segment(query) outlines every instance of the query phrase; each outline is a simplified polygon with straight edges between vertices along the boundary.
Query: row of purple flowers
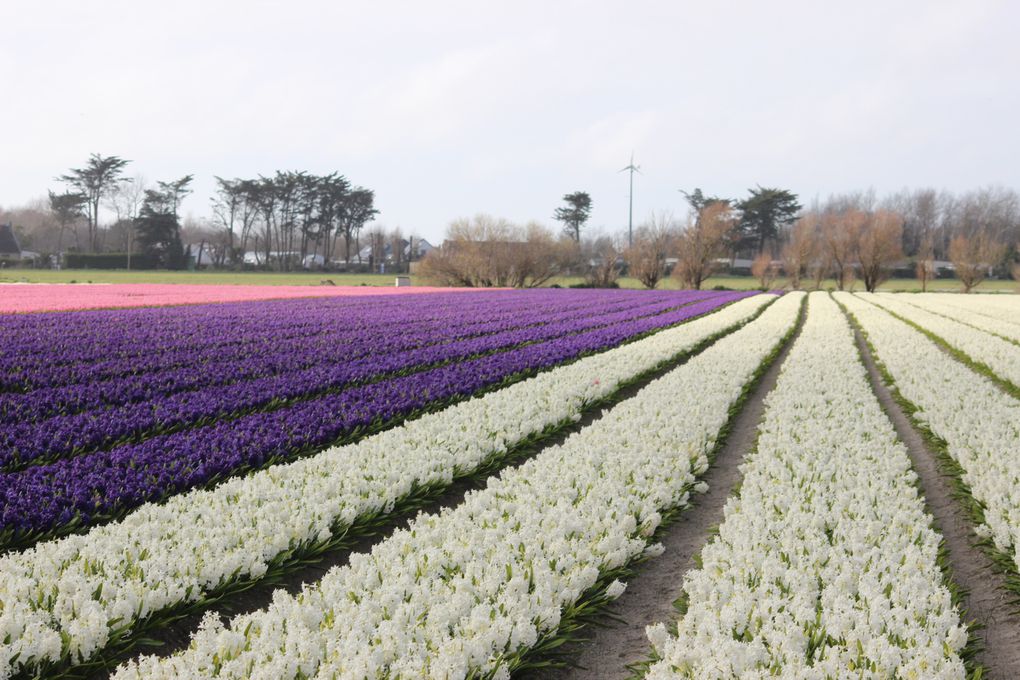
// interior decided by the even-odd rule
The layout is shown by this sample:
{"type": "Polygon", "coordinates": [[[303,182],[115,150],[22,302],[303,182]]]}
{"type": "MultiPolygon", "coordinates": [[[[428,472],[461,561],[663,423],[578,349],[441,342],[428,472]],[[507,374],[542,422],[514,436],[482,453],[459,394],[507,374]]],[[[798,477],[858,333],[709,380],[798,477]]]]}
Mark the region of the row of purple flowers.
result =
{"type": "MultiPolygon", "coordinates": [[[[521,298],[494,293],[499,298],[488,304],[472,295],[438,296],[427,305],[411,300],[419,295],[385,299],[378,305],[369,305],[370,298],[323,299],[318,305],[305,300],[234,303],[188,307],[43,314],[17,317],[8,316],[0,326],[0,391],[20,391],[99,380],[171,368],[192,363],[237,358],[258,347],[283,347],[295,342],[329,343],[339,333],[369,333],[378,338],[381,332],[413,326],[425,333],[444,326],[452,316],[467,324],[510,318],[521,308],[521,298]],[[64,315],[62,326],[55,326],[52,316],[64,315]],[[89,315],[102,315],[105,328],[89,315]],[[185,326],[172,312],[176,311],[188,321],[185,326]],[[20,322],[15,329],[8,327],[12,319],[20,322]],[[37,321],[37,326],[28,325],[24,320],[37,321]],[[220,306],[214,317],[209,310],[220,306]]],[[[605,304],[603,297],[588,300],[540,294],[530,304],[536,308],[551,311],[568,307],[583,309],[605,304]]]]}
{"type": "MultiPolygon", "coordinates": [[[[0,432],[0,465],[17,467],[87,452],[145,438],[152,435],[205,424],[258,409],[277,408],[290,402],[340,390],[351,386],[478,355],[660,313],[691,301],[690,295],[682,292],[671,299],[651,304],[632,304],[618,312],[589,314],[584,317],[538,324],[546,314],[525,309],[519,311],[521,327],[498,333],[463,339],[443,342],[414,347],[418,342],[411,336],[401,336],[405,342],[381,343],[383,349],[363,354],[361,358],[339,362],[327,359],[309,368],[155,397],[149,400],[132,402],[113,407],[38,419],[26,418],[5,426],[0,432]]],[[[341,334],[338,344],[349,344],[341,334]]],[[[253,357],[252,362],[264,362],[262,357],[253,357]]]]}
{"type": "Polygon", "coordinates": [[[0,496],[3,500],[0,531],[7,546],[20,545],[85,527],[123,514],[142,503],[152,501],[244,471],[287,460],[366,433],[425,409],[435,408],[515,378],[698,316],[742,297],[749,293],[717,293],[697,302],[661,313],[522,345],[497,353],[452,363],[348,389],[267,412],[255,413],[126,445],[0,475],[0,496]]]}
{"type": "MultiPolygon", "coordinates": [[[[325,364],[361,359],[366,356],[405,351],[462,339],[506,332],[541,323],[559,322],[626,310],[633,302],[623,301],[598,307],[567,305],[548,304],[528,308],[524,314],[520,308],[472,314],[472,310],[454,310],[445,318],[423,323],[412,318],[409,310],[400,310],[409,321],[394,328],[346,327],[336,323],[331,333],[236,343],[232,350],[218,349],[212,353],[169,346],[154,356],[141,359],[126,358],[108,362],[119,364],[116,376],[104,379],[93,379],[0,394],[0,423],[16,423],[159,398],[181,392],[306,369],[325,364]]],[[[35,381],[57,379],[70,371],[62,366],[47,366],[33,372],[31,379],[35,381]]],[[[228,325],[209,329],[213,334],[229,334],[232,328],[228,325]]],[[[658,305],[665,301],[648,298],[648,305],[658,305]]]]}

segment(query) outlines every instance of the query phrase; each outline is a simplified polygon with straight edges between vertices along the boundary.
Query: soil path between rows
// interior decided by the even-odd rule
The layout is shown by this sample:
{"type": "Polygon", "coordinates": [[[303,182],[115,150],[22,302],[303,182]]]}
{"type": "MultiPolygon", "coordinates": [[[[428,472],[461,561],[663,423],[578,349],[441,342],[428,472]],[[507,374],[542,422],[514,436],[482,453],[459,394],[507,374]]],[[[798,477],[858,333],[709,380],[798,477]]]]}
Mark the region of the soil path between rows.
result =
{"type": "Polygon", "coordinates": [[[1020,677],[1020,619],[1005,587],[1005,580],[982,550],[975,545],[976,538],[973,525],[953,495],[953,480],[940,470],[937,458],[893,396],[878,370],[875,360],[859,329],[854,325],[855,337],[874,391],[887,415],[893,423],[900,439],[906,446],[925,498],[928,512],[934,517],[935,528],[943,535],[953,581],[962,589],[961,605],[965,610],[964,617],[981,625],[974,633],[980,645],[975,661],[986,668],[985,676],[994,680],[1012,680],[1020,677]]]}
{"type": "Polygon", "coordinates": [[[626,591],[609,611],[619,621],[608,621],[605,626],[584,631],[589,640],[575,645],[564,653],[570,653],[578,667],[524,677],[552,677],[565,680],[622,680],[634,676],[629,666],[646,660],[651,650],[645,631],[646,626],[659,622],[669,623],[676,620],[678,614],[672,604],[680,596],[684,573],[695,568],[695,559],[723,519],[723,506],[742,477],[739,467],[745,456],[753,449],[764,410],[764,398],[774,387],[790,349],[799,336],[803,321],[802,315],[795,332],[763,375],[730,425],[729,435],[702,479],[710,486],[706,493],[692,497],[692,507],[680,514],[675,523],[666,528],[660,541],[666,550],[663,554],[640,565],[634,577],[628,582],[626,591]]]}

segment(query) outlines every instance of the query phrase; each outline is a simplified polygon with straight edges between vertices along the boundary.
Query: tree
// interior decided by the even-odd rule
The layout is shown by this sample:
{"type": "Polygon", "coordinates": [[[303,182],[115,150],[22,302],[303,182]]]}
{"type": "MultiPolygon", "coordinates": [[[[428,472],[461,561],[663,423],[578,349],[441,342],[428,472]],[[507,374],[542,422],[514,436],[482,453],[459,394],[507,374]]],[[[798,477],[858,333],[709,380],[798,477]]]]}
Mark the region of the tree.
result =
{"type": "Polygon", "coordinates": [[[127,178],[113,185],[106,197],[105,204],[108,209],[114,212],[116,221],[132,220],[137,216],[143,202],[145,193],[148,187],[144,177],[137,173],[133,178],[127,178]]]}
{"type": "Polygon", "coordinates": [[[90,253],[98,250],[98,213],[101,200],[110,192],[115,185],[126,180],[120,177],[124,168],[130,161],[124,160],[116,156],[104,157],[98,154],[91,154],[87,165],[83,168],[72,168],[70,172],[56,179],[67,184],[79,193],[85,196],[86,215],[88,222],[89,246],[90,253]]]}
{"type": "Polygon", "coordinates": [[[758,254],[752,262],[751,269],[751,275],[758,279],[760,288],[764,290],[768,290],[775,280],[778,274],[777,267],[773,261],[771,253],[763,252],[758,254]]]}
{"type": "Polygon", "coordinates": [[[158,190],[148,190],[143,204],[135,221],[135,228],[138,234],[139,246],[143,252],[153,257],[159,267],[170,269],[183,269],[186,262],[180,231],[180,225],[176,216],[170,209],[172,205],[170,197],[158,190]]]}
{"type": "Polygon", "coordinates": [[[666,259],[672,250],[676,235],[675,223],[671,215],[662,214],[651,218],[646,224],[640,226],[635,234],[634,244],[625,251],[624,258],[627,263],[629,275],[637,279],[648,289],[654,289],[665,274],[666,259]]]}
{"type": "Polygon", "coordinates": [[[576,243],[580,243],[580,233],[582,228],[589,219],[592,208],[592,202],[588,193],[579,191],[564,195],[563,199],[567,205],[556,209],[554,213],[554,219],[563,223],[565,233],[573,239],[576,243]]]}
{"type": "Polygon", "coordinates": [[[961,281],[965,293],[969,293],[985,279],[989,271],[1001,258],[1004,251],[1004,246],[996,240],[984,229],[979,229],[970,235],[957,235],[951,240],[949,248],[949,256],[954,266],[957,278],[961,281]]]}
{"type": "Polygon", "coordinates": [[[854,278],[853,266],[860,234],[868,215],[863,210],[855,209],[846,209],[838,212],[828,211],[822,216],[821,227],[823,246],[826,250],[827,260],[835,277],[839,290],[844,290],[854,278]]]}
{"type": "Polygon", "coordinates": [[[935,273],[934,252],[934,243],[932,234],[930,232],[923,235],[919,244],[915,268],[916,276],[921,283],[922,292],[926,292],[928,281],[934,278],[935,273]]]}
{"type": "Polygon", "coordinates": [[[359,237],[362,229],[379,211],[374,208],[374,192],[370,190],[359,187],[352,190],[349,194],[340,221],[340,230],[345,242],[346,262],[350,261],[352,240],[360,256],[360,247],[359,237]]]}
{"type": "Polygon", "coordinates": [[[791,289],[799,289],[801,285],[801,278],[804,271],[811,268],[818,257],[818,234],[819,218],[817,212],[809,212],[798,219],[791,228],[789,241],[783,249],[782,254],[783,267],[789,282],[791,289]]]}
{"type": "MultiPolygon", "coordinates": [[[[612,235],[602,234],[589,240],[575,251],[580,256],[584,277],[584,285],[593,288],[613,288],[618,287],[618,279],[622,273],[621,252],[618,241],[612,235]]],[[[570,241],[572,245],[577,246],[575,242],[570,241]]]]}
{"type": "Polygon", "coordinates": [[[211,199],[215,223],[220,225],[225,236],[227,254],[234,263],[243,257],[253,224],[258,215],[257,205],[251,198],[252,181],[239,179],[227,180],[217,176],[215,179],[217,184],[216,195],[211,199]],[[241,243],[240,249],[235,246],[235,225],[240,227],[241,243]]]}
{"type": "Polygon", "coordinates": [[[442,247],[429,252],[421,262],[421,274],[428,279],[444,285],[475,287],[533,287],[541,285],[560,272],[567,251],[572,242],[557,241],[550,230],[534,222],[521,227],[506,220],[482,214],[470,219],[459,219],[450,224],[442,247]]]}
{"type": "Polygon", "coordinates": [[[751,249],[758,252],[764,252],[768,243],[775,243],[781,230],[793,222],[802,207],[796,195],[789,191],[776,188],[764,188],[760,186],[754,189],[749,190],[750,196],[735,205],[741,213],[738,229],[742,247],[751,249]]]}
{"type": "Polygon", "coordinates": [[[83,209],[87,199],[83,194],[75,192],[67,192],[60,194],[48,191],[50,209],[58,223],[59,227],[57,247],[57,253],[62,252],[64,232],[73,227],[75,222],[85,215],[83,209]]]}
{"type": "Polygon", "coordinates": [[[694,215],[693,220],[679,235],[677,241],[678,262],[673,273],[682,283],[686,287],[698,289],[713,271],[716,259],[724,253],[725,240],[736,224],[736,219],[728,203],[721,201],[707,203],[694,215]]]}
{"type": "Polygon", "coordinates": [[[177,180],[168,182],[158,182],[158,186],[160,191],[166,198],[167,207],[169,211],[175,218],[179,218],[178,209],[180,204],[184,197],[192,193],[193,190],[189,186],[193,179],[193,175],[189,174],[177,180]]]}
{"type": "Polygon", "coordinates": [[[897,213],[886,210],[878,210],[868,216],[863,223],[856,245],[856,254],[862,278],[868,292],[874,292],[878,286],[889,278],[894,264],[903,257],[902,246],[903,218],[897,213]]]}
{"type": "Polygon", "coordinates": [[[730,206],[734,203],[731,199],[715,196],[708,196],[699,188],[695,188],[690,193],[680,188],[679,192],[683,194],[691,209],[695,214],[699,214],[708,206],[715,203],[720,203],[730,206]]]}

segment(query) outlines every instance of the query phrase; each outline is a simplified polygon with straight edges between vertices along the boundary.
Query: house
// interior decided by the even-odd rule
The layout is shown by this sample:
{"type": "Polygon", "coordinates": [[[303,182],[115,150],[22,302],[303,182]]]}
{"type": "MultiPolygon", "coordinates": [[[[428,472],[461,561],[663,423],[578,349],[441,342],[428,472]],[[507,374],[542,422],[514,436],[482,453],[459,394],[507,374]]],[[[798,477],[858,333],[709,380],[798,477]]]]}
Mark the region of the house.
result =
{"type": "MultiPolygon", "coordinates": [[[[401,254],[400,261],[419,260],[436,248],[424,238],[414,238],[410,240],[401,238],[400,245],[401,254]]],[[[382,261],[389,263],[396,261],[392,242],[388,240],[381,247],[383,256],[382,261]]],[[[359,254],[361,262],[370,262],[373,252],[372,244],[361,247],[359,254]]]]}
{"type": "Polygon", "coordinates": [[[12,226],[9,222],[8,224],[0,224],[0,258],[9,259],[22,259],[22,250],[12,226]]]}
{"type": "Polygon", "coordinates": [[[197,267],[211,267],[215,265],[215,253],[213,247],[207,243],[201,243],[197,244],[189,244],[185,246],[185,251],[189,259],[190,264],[197,267]]]}

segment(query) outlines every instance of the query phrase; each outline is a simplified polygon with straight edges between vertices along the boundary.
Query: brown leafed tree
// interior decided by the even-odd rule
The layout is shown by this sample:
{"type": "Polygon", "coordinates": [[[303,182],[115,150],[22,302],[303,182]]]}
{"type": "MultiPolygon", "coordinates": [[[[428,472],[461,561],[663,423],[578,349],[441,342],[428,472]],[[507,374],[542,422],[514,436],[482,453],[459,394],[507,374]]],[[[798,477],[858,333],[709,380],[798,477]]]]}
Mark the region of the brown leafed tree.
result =
{"type": "Polygon", "coordinates": [[[521,227],[502,219],[480,214],[472,219],[460,219],[451,224],[442,247],[430,252],[421,262],[420,274],[426,279],[443,285],[478,287],[533,287],[543,284],[561,271],[569,245],[557,240],[547,228],[534,223],[521,227]]]}
{"type": "Polygon", "coordinates": [[[693,221],[679,234],[677,241],[677,254],[678,260],[673,275],[678,278],[684,287],[698,289],[714,270],[715,260],[724,254],[726,238],[735,227],[736,221],[733,211],[727,202],[715,201],[702,207],[695,213],[693,221]]]}
{"type": "Polygon", "coordinates": [[[583,256],[588,262],[585,272],[585,282],[588,286],[596,288],[609,288],[615,286],[621,273],[620,257],[621,251],[617,244],[611,236],[604,235],[596,238],[585,247],[583,256]]]}
{"type": "Polygon", "coordinates": [[[803,272],[809,269],[818,256],[818,234],[819,216],[814,212],[803,215],[795,221],[791,229],[789,241],[783,249],[782,254],[783,267],[789,282],[791,289],[800,289],[803,272]]]}
{"type": "Polygon", "coordinates": [[[934,248],[934,240],[931,232],[926,232],[921,235],[918,248],[915,269],[916,277],[920,281],[922,292],[926,292],[928,283],[935,275],[934,248]]]}
{"type": "Polygon", "coordinates": [[[774,262],[771,253],[767,252],[763,252],[758,254],[752,262],[751,271],[752,276],[758,279],[760,289],[767,290],[775,280],[778,274],[778,267],[774,262]]]}
{"type": "Polygon", "coordinates": [[[949,257],[953,264],[957,276],[964,288],[964,292],[969,293],[985,279],[990,269],[996,265],[1002,257],[1005,248],[984,229],[979,229],[968,235],[957,235],[951,241],[949,247],[949,257]]]}
{"type": "Polygon", "coordinates": [[[665,274],[666,260],[673,249],[676,236],[675,226],[671,215],[664,214],[652,217],[634,233],[634,244],[625,251],[624,256],[628,266],[629,275],[635,278],[648,289],[654,289],[665,274]]]}
{"type": "Polygon", "coordinates": [[[854,261],[856,255],[858,240],[868,216],[862,209],[847,209],[837,212],[828,212],[823,215],[821,222],[822,242],[839,290],[844,290],[852,280],[854,261]]]}
{"type": "Polygon", "coordinates": [[[902,247],[903,219],[900,214],[886,210],[878,210],[868,215],[862,224],[856,244],[856,258],[859,265],[861,277],[868,292],[874,292],[878,286],[889,278],[896,262],[903,257],[902,247]]]}

